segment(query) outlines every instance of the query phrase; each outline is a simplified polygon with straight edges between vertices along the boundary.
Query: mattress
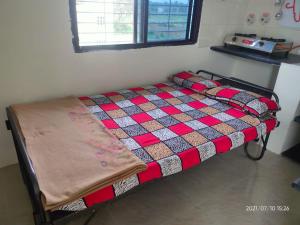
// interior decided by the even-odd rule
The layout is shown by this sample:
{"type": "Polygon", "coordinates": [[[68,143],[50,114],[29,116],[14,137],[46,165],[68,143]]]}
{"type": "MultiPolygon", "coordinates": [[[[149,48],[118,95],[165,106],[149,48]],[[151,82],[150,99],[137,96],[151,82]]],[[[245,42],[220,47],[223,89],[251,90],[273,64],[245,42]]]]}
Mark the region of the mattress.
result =
{"type": "Polygon", "coordinates": [[[276,126],[277,120],[271,116],[261,119],[251,116],[240,110],[187,89],[171,83],[160,83],[149,86],[133,88],[98,95],[81,97],[80,99],[98,119],[136,155],[147,164],[147,169],[142,172],[97,191],[85,197],[60,208],[60,210],[77,211],[115,198],[141,184],[186,170],[205,161],[214,155],[227,152],[273,130],[276,126]]]}

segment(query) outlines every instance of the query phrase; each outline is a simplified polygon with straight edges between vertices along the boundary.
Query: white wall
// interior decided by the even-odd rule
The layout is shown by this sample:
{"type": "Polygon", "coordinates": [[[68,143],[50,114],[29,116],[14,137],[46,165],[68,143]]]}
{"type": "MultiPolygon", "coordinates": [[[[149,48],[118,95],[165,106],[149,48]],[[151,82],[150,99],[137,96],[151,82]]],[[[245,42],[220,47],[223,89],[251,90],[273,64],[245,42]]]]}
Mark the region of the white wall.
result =
{"type": "Polygon", "coordinates": [[[275,130],[270,137],[270,140],[268,146],[272,151],[278,154],[289,149],[295,145],[300,142],[300,127],[299,123],[294,122],[294,118],[300,114],[300,89],[299,85],[300,81],[300,65],[295,65],[283,64],[280,69],[274,91],[279,95],[280,103],[282,110],[278,112],[277,117],[280,122],[280,128],[275,130]]]}
{"type": "Polygon", "coordinates": [[[199,47],[206,47],[214,45],[222,45],[225,35],[232,33],[239,32],[243,29],[244,21],[245,14],[247,10],[248,0],[204,0],[204,4],[203,8],[201,24],[199,42],[199,47]]]}
{"type": "Polygon", "coordinates": [[[185,69],[195,70],[199,68],[203,68],[221,73],[230,74],[234,62],[231,58],[221,54],[216,54],[210,51],[207,46],[216,43],[220,44],[224,35],[229,32],[239,31],[241,28],[247,0],[204,0],[203,13],[200,32],[200,40],[198,44],[190,46],[168,47],[160,47],[136,50],[110,51],[100,51],[88,53],[76,54],[73,51],[69,18],[68,0],[5,0],[0,2],[0,25],[1,29],[0,42],[0,149],[0,167],[17,162],[10,134],[5,128],[5,107],[11,104],[72,95],[86,95],[162,81],[170,74],[185,69]]]}
{"type": "MultiPolygon", "coordinates": [[[[247,11],[246,16],[250,13],[255,13],[257,17],[257,21],[259,19],[263,12],[268,12],[271,14],[271,18],[270,22],[264,25],[258,21],[256,23],[252,25],[247,25],[246,20],[245,18],[244,20],[244,31],[251,33],[251,32],[256,33],[262,36],[271,36],[279,38],[285,38],[288,40],[293,41],[296,45],[300,45],[300,29],[294,29],[281,26],[277,20],[274,17],[279,8],[274,5],[275,0],[248,0],[247,11]]],[[[300,50],[298,49],[299,50],[293,52],[300,54],[300,50]]]]}
{"type": "MultiPolygon", "coordinates": [[[[299,81],[299,66],[287,65],[282,65],[277,79],[277,76],[279,67],[242,59],[236,58],[233,68],[232,73],[241,78],[273,89],[275,84],[275,92],[279,95],[282,111],[278,113],[278,118],[281,122],[281,126],[271,134],[269,143],[268,144],[268,149],[278,154],[288,149],[300,141],[299,138],[299,126],[293,120],[296,114],[297,108],[299,114],[299,81]]],[[[274,0],[249,0],[244,20],[244,24],[243,28],[244,32],[253,33],[263,36],[271,36],[279,38],[285,38],[288,40],[293,41],[296,45],[300,45],[300,30],[280,26],[279,22],[273,18],[278,9],[274,5],[274,0]],[[272,16],[270,23],[263,25],[258,21],[252,25],[248,25],[246,22],[246,18],[249,13],[256,13],[257,21],[263,12],[269,12],[272,16]]],[[[292,52],[295,54],[300,54],[300,50],[299,49],[292,52]]]]}
{"type": "MultiPolygon", "coordinates": [[[[293,29],[280,26],[278,21],[274,17],[277,11],[278,11],[278,7],[275,7],[274,4],[275,0],[248,0],[247,8],[243,20],[243,32],[248,33],[256,33],[261,36],[271,36],[275,38],[285,38],[288,40],[293,41],[296,45],[300,44],[300,30],[293,29]],[[269,23],[264,25],[258,21],[263,12],[269,12],[271,15],[271,19],[269,23]],[[249,13],[254,13],[256,16],[256,22],[249,26],[246,22],[246,18],[249,13]]],[[[253,82],[266,87],[273,88],[275,81],[277,72],[279,68],[278,67],[256,62],[255,61],[245,60],[236,57],[232,57],[236,59],[233,69],[233,73],[240,78],[253,82]]],[[[300,49],[293,51],[294,54],[300,54],[300,49]]]]}

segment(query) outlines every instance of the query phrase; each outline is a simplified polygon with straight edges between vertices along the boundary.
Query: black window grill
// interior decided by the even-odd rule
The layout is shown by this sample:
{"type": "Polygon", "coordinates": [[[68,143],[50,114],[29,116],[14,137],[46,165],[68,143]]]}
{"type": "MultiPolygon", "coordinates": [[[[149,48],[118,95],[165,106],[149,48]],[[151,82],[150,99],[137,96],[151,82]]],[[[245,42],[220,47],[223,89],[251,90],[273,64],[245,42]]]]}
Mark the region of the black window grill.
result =
{"type": "Polygon", "coordinates": [[[108,0],[70,0],[70,12],[72,24],[73,40],[74,47],[76,52],[81,52],[99,49],[118,49],[139,48],[166,45],[176,45],[193,44],[197,41],[202,4],[202,0],[108,0]]]}

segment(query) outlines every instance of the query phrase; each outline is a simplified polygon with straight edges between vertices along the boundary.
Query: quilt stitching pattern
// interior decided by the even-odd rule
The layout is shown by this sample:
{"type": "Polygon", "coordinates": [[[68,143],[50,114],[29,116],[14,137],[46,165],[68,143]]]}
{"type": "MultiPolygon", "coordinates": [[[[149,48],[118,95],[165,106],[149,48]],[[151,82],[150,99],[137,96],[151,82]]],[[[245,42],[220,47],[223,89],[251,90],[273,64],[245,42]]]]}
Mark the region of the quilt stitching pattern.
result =
{"type": "Polygon", "coordinates": [[[76,210],[109,200],[131,189],[139,184],[155,179],[177,173],[203,162],[216,154],[226,152],[256,138],[257,136],[271,131],[276,126],[276,121],[273,117],[260,122],[256,117],[250,116],[239,110],[179,86],[173,83],[160,83],[152,86],[135,88],[80,98],[93,114],[139,158],[147,164],[147,170],[125,180],[91,194],[78,201],[65,206],[64,210],[76,210]]]}

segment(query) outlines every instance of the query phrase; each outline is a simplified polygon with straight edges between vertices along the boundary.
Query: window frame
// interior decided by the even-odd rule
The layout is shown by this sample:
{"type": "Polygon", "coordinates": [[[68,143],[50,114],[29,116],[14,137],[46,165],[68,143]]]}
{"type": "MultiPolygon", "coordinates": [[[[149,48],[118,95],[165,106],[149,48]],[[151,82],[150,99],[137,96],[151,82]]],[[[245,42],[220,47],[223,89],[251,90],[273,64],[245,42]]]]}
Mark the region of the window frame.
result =
{"type": "MultiPolygon", "coordinates": [[[[194,8],[191,3],[188,16],[187,27],[191,26],[190,29],[187,29],[186,40],[162,41],[151,42],[147,41],[148,29],[148,12],[149,8],[148,6],[149,0],[145,0],[143,5],[143,9],[144,9],[142,14],[144,22],[142,27],[143,31],[142,38],[143,42],[141,43],[120,44],[108,45],[102,45],[80,46],[79,43],[79,37],[78,32],[77,21],[76,0],[69,0],[69,6],[71,26],[72,36],[73,34],[72,41],[75,53],[87,52],[99,50],[117,50],[136,49],[153,47],[162,46],[170,46],[189,45],[196,44],[198,40],[198,36],[199,32],[201,16],[202,10],[203,0],[188,0],[194,2],[194,8]],[[190,16],[193,10],[193,17],[190,16]],[[188,39],[188,33],[190,33],[190,37],[188,39]]],[[[136,20],[137,14],[136,12],[137,8],[136,0],[134,0],[134,20],[136,20]]],[[[136,22],[134,22],[134,40],[136,41],[137,34],[135,34],[137,30],[136,22]]]]}

